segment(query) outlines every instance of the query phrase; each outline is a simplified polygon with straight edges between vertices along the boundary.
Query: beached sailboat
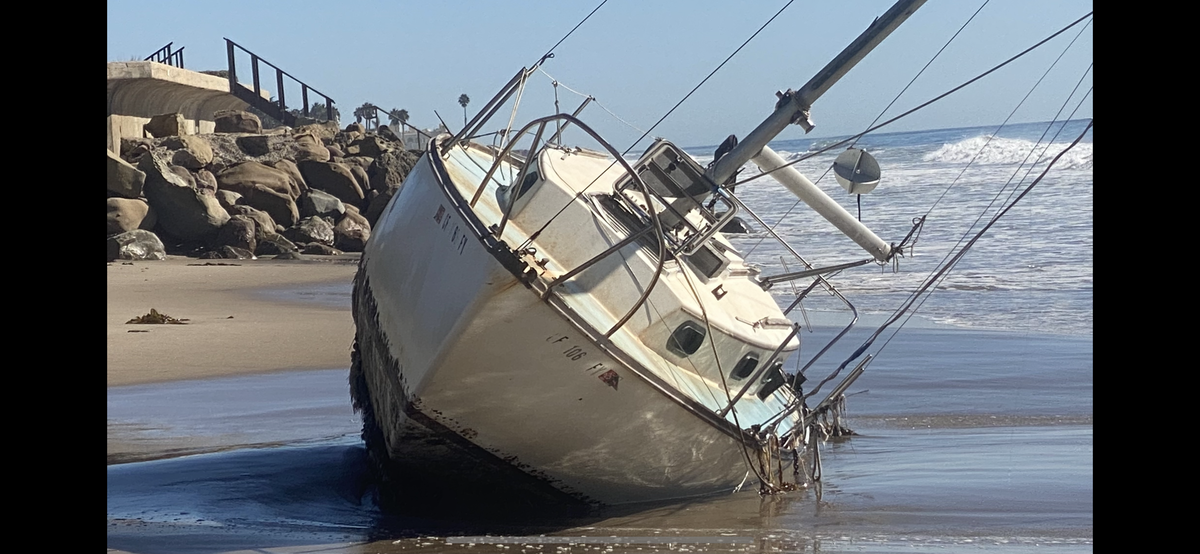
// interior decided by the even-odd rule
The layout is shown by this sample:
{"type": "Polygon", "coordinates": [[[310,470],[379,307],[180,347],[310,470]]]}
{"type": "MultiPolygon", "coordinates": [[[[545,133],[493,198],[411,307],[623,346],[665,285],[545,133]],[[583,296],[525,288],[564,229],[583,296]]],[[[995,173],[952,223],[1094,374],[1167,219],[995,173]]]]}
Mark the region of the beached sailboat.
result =
{"type": "MultiPolygon", "coordinates": [[[[364,435],[375,462],[394,471],[417,471],[527,492],[530,498],[610,505],[686,498],[736,490],[748,484],[769,492],[803,486],[812,475],[803,460],[830,431],[821,421],[836,412],[844,393],[870,358],[863,359],[818,404],[805,403],[802,377],[784,372],[785,362],[799,354],[799,325],[787,317],[800,300],[782,309],[768,291],[773,284],[801,280],[841,298],[823,275],[870,263],[888,263],[905,245],[883,241],[766,145],[791,123],[811,128],[807,113],[815,100],[919,7],[923,0],[901,0],[802,88],[780,94],[773,114],[740,141],[728,140],[705,168],[677,146],[659,138],[637,161],[628,161],[578,117],[563,113],[537,118],[488,144],[471,140],[522,87],[539,63],[519,71],[459,134],[436,137],[379,219],[363,254],[354,286],[355,349],[350,381],[355,406],[363,411],[364,435]],[[862,261],[814,268],[781,239],[801,270],[766,276],[721,231],[739,215],[753,216],[726,185],[751,160],[870,254],[862,261]],[[595,141],[586,148],[561,144],[562,131],[572,126],[595,141]]],[[[851,149],[833,169],[847,190],[868,191],[879,178],[869,156],[851,149]]]]}

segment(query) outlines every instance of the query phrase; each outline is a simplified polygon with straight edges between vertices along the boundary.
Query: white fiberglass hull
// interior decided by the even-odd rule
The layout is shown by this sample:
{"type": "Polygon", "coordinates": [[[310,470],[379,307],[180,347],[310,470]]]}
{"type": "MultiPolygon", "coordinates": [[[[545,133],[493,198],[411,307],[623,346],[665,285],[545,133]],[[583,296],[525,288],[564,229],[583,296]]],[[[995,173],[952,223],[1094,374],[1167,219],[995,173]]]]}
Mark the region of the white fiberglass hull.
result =
{"type": "Polygon", "coordinates": [[[362,258],[355,294],[358,347],[364,362],[355,366],[368,390],[356,392],[356,405],[368,399],[391,458],[416,466],[471,469],[474,464],[505,464],[576,499],[605,504],[666,500],[733,491],[754,474],[737,430],[703,418],[589,340],[569,319],[523,284],[489,251],[446,188],[428,155],[419,162],[376,225],[362,258]]]}

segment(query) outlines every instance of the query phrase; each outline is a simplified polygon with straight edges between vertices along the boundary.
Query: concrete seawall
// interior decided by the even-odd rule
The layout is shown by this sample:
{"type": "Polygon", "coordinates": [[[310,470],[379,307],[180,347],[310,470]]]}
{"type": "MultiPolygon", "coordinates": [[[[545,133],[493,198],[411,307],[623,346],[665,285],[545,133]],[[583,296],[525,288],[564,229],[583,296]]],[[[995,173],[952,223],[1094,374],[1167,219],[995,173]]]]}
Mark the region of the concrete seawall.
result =
{"type": "MultiPolygon", "coordinates": [[[[187,134],[214,133],[214,113],[221,110],[247,110],[248,104],[229,93],[229,81],[225,78],[148,61],[108,62],[107,67],[108,134],[107,147],[119,154],[121,137],[142,137],[144,124],[154,115],[180,113],[184,117],[187,134]]],[[[264,96],[269,98],[268,92],[260,91],[264,96]]]]}

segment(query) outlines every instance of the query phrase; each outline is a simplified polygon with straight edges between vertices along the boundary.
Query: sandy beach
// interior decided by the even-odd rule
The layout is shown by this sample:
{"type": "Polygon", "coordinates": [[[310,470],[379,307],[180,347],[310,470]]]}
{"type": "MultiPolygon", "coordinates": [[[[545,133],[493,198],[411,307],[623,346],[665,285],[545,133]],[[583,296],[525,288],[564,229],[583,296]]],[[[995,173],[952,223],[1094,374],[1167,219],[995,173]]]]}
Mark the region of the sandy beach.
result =
{"type": "Polygon", "coordinates": [[[305,261],[245,260],[204,260],[173,256],[161,261],[111,262],[107,266],[107,386],[115,386],[298,369],[331,369],[348,367],[354,328],[349,306],[307,301],[302,296],[272,295],[268,292],[352,283],[359,255],[349,254],[340,256],[314,256],[305,261]],[[147,314],[152,308],[163,314],[188,321],[182,325],[163,324],[157,325],[126,324],[130,319],[147,314]]]}

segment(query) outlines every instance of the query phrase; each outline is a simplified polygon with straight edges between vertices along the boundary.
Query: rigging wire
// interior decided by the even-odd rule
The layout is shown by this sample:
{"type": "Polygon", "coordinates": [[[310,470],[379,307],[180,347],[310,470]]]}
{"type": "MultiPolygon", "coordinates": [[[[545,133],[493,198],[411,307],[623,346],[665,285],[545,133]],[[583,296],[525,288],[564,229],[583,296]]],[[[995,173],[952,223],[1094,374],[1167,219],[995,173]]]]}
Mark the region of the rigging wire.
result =
{"type": "Polygon", "coordinates": [[[1016,55],[973,78],[948,91],[867,130],[802,156],[775,169],[761,173],[723,187],[724,188],[732,188],[767,175],[785,167],[801,162],[853,141],[869,133],[891,124],[950,95],[996,71],[1044,44],[1082,21],[1091,17],[1093,12],[1087,14],[1016,55]]]}
{"type": "MultiPolygon", "coordinates": [[[[825,384],[838,375],[840,371],[869,348],[885,329],[898,320],[907,312],[908,316],[892,333],[880,348],[880,352],[889,343],[924,303],[932,293],[926,294],[925,292],[935,285],[941,282],[957,262],[982,234],[1004,213],[1031,189],[1033,184],[1026,188],[1020,196],[990,220],[986,226],[959,251],[955,252],[956,248],[963,244],[971,230],[975,228],[1012,182],[1031,154],[1035,151],[1048,130],[1054,125],[1053,120],[1047,129],[1033,146],[1028,154],[1005,184],[1001,186],[987,206],[982,209],[978,217],[964,232],[957,242],[950,249],[936,267],[940,268],[930,275],[917,290],[913,291],[881,327],[875,331],[853,355],[846,360],[835,370],[808,393],[805,398],[812,396],[825,384]],[[921,302],[916,302],[919,297],[921,302]]],[[[1084,25],[1073,39],[1067,44],[1059,55],[1033,85],[1023,98],[1017,104],[997,129],[980,148],[960,173],[921,218],[922,221],[927,218],[936,206],[952,187],[956,185],[969,166],[975,162],[997,133],[1004,128],[1023,104],[1042,82],[1091,23],[1091,19],[1084,25]]],[[[1055,122],[1091,70],[1094,64],[1090,64],[1055,115],[1055,122]]],[[[1005,201],[1006,203],[1016,191],[1025,178],[1022,178],[1014,188],[1013,187],[1005,201]]],[[[1080,99],[1080,106],[1090,92],[1080,99]]],[[[1065,150],[1055,157],[1054,162],[1066,151],[1065,150]]],[[[1034,161],[1026,175],[1031,171],[1037,160],[1034,161]]],[[[1078,142],[1083,136],[1082,134],[1071,146],[1078,142]]],[[[1077,105],[1072,115],[1077,111],[1079,106],[1077,105]]],[[[1091,120],[1087,127],[1091,129],[1091,120]]],[[[1045,175],[1044,171],[1038,181],[1045,175]]]]}
{"type": "Polygon", "coordinates": [[[552,57],[553,50],[560,45],[597,11],[606,4],[607,0],[602,0],[600,4],[595,7],[594,9],[569,31],[544,54],[541,58],[543,60],[552,57]]]}
{"type": "MultiPolygon", "coordinates": [[[[622,153],[622,158],[627,154],[669,116],[739,52],[796,0],[790,0],[747,39],[732,53],[711,72],[674,106],[648,129],[626,149],[622,153]]],[[[607,169],[584,187],[538,229],[530,235],[530,240],[536,238],[568,208],[575,199],[582,196],[607,170],[607,169]]],[[[617,164],[615,159],[610,165],[608,169],[617,164]]]]}
{"type": "MultiPolygon", "coordinates": [[[[932,292],[927,295],[918,302],[913,309],[909,311],[905,319],[896,330],[894,330],[887,340],[880,347],[878,351],[876,351],[876,356],[885,348],[886,348],[891,341],[915,314],[932,295],[932,292]]],[[[1078,110],[1082,104],[1084,99],[1091,94],[1092,90],[1090,87],[1088,92],[1084,94],[1079,103],[1068,116],[1053,137],[1051,138],[1043,152],[1045,152],[1053,142],[1061,133],[1067,124],[1078,110]]],[[[1058,122],[1056,113],[1056,119],[1049,124],[1048,129],[1058,122]]],[[[944,275],[935,285],[944,281],[945,277],[944,275]]],[[[1031,172],[1033,167],[1031,164],[1029,173],[1031,172]]],[[[1016,189],[1014,187],[1013,192],[1015,193],[1016,189]]],[[[1071,91],[1073,96],[1075,91],[1071,91]]],[[[1012,196],[1011,193],[1009,199],[1012,196]]],[[[1036,144],[1034,148],[1036,149],[1036,144]]],[[[1061,114],[1061,107],[1060,112],[1061,114]]]]}
{"type": "MultiPolygon", "coordinates": [[[[996,214],[945,264],[918,290],[921,295],[949,272],[987,231],[1033,189],[1045,177],[1056,162],[1065,154],[1078,144],[1093,126],[1093,122],[1090,118],[1087,125],[1077,138],[1066,148],[1055,156],[1049,163],[1040,175],[1011,202],[996,214]]],[[[852,361],[862,354],[886,328],[896,321],[917,298],[913,297],[897,314],[893,316],[871,335],[865,343],[861,346],[832,373],[818,384],[812,391],[805,395],[805,399],[813,395],[825,384],[834,377],[852,361]]]]}
{"type": "MultiPolygon", "coordinates": [[[[1012,184],[1012,180],[1040,145],[1059,118],[1093,68],[1094,63],[1088,66],[1080,77],[1075,86],[1065,99],[1046,128],[1017,168],[1009,179],[997,192],[990,203],[981,210],[980,214],[964,232],[957,242],[951,247],[936,267],[945,262],[953,254],[954,250],[966,240],[969,234],[996,202],[1000,195],[1012,184]]],[[[1074,38],[1026,95],[1016,106],[1005,120],[980,148],[968,163],[967,167],[974,163],[990,143],[993,137],[1000,132],[1033,91],[1039,85],[1075,42],[1074,38]]],[[[1092,92],[1090,88],[1047,143],[1033,163],[1029,165],[1024,176],[1010,191],[1005,201],[1010,200],[1031,172],[1041,158],[1061,133],[1082,104],[1083,100],[1092,92]]],[[[898,326],[875,354],[878,355],[924,304],[933,293],[932,292],[913,307],[899,327],[898,326]]],[[[929,216],[937,204],[958,181],[966,171],[966,167],[939,197],[921,219],[923,220],[929,216]]],[[[1075,38],[1076,40],[1088,26],[1086,25],[1075,38]]],[[[916,296],[916,291],[909,298],[916,296]]]]}
{"type": "Polygon", "coordinates": [[[721,69],[738,53],[790,6],[796,0],[790,0],[782,7],[775,14],[747,39],[733,52],[681,99],[665,114],[628,147],[622,154],[627,154],[652,131],[668,117],[693,94],[721,69]]]}
{"type": "MultiPolygon", "coordinates": [[[[866,135],[879,120],[903,95],[961,33],[991,0],[986,0],[972,15],[946,42],[897,94],[893,99],[875,118],[862,133],[854,137],[849,147],[853,147],[861,137],[866,135]]],[[[771,227],[772,231],[780,224],[800,205],[801,201],[797,199],[780,217],[775,225],[771,227]]],[[[748,250],[747,255],[751,254],[762,244],[766,237],[762,237],[748,250]]],[[[832,168],[831,164],[813,184],[820,183],[832,168]]],[[[861,205],[859,209],[861,218],[861,205]]],[[[752,178],[761,177],[759,175],[752,178]]]]}

